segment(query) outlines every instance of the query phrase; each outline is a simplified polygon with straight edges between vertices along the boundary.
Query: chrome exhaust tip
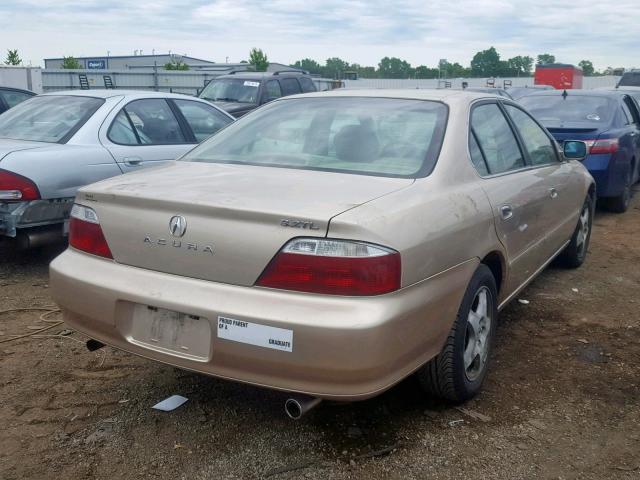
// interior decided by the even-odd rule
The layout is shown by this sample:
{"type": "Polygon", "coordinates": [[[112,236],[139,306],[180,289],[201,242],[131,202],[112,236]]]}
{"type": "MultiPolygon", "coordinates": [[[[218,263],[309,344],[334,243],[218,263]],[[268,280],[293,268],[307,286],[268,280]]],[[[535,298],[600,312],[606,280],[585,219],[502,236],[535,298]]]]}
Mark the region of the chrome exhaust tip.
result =
{"type": "Polygon", "coordinates": [[[299,397],[294,397],[290,398],[285,401],[285,411],[288,417],[294,420],[298,420],[311,410],[321,403],[322,399],[315,397],[305,397],[301,396],[299,397]]]}

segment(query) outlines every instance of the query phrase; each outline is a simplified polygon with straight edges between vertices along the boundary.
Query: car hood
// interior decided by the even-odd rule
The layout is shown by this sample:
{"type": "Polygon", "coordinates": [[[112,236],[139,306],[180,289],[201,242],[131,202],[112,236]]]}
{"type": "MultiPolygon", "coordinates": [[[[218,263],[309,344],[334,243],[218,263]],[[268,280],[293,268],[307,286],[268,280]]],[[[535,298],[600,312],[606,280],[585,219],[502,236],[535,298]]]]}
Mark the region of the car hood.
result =
{"type": "Polygon", "coordinates": [[[414,180],[281,168],[228,164],[215,164],[178,161],[156,168],[112,178],[80,189],[77,201],[95,209],[116,262],[179,275],[241,285],[252,285],[268,263],[287,241],[297,236],[325,236],[332,217],[343,212],[412,184],[414,180]],[[169,229],[169,221],[176,215],[183,216],[188,226],[183,237],[173,238],[169,229]]]}
{"type": "Polygon", "coordinates": [[[237,102],[209,102],[216,106],[235,116],[235,114],[242,113],[246,113],[258,107],[254,104],[241,103],[237,102]]]}

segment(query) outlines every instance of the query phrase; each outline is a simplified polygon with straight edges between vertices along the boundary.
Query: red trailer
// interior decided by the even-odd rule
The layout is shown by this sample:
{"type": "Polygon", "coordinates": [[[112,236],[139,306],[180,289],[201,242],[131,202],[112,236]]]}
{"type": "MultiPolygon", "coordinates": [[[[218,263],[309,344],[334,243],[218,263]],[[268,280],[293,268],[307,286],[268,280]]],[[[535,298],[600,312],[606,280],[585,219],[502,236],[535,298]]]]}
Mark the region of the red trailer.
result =
{"type": "Polygon", "coordinates": [[[582,89],[583,73],[581,69],[570,64],[561,64],[555,63],[536,66],[534,81],[534,85],[548,85],[558,89],[582,89]]]}

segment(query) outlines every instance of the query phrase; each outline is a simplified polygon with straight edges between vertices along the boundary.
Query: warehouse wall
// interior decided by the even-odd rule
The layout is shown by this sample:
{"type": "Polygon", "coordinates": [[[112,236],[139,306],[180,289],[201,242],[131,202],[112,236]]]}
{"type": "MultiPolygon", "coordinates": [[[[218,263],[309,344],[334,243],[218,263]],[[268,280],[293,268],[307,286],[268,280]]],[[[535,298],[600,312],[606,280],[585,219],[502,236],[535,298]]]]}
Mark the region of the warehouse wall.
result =
{"type": "MultiPolygon", "coordinates": [[[[109,75],[117,88],[124,89],[170,91],[195,95],[204,87],[205,83],[226,72],[176,71],[167,71],[163,69],[153,70],[70,70],[44,69],[42,73],[42,85],[45,92],[80,88],[79,81],[79,74],[86,74],[91,88],[104,88],[104,75],[109,75]]],[[[370,79],[344,80],[346,88],[396,88],[401,89],[412,88],[438,88],[439,80],[370,79]]],[[[614,87],[620,77],[611,76],[585,77],[583,83],[584,89],[614,87]]],[[[487,85],[487,78],[472,78],[468,79],[449,79],[453,88],[461,88],[463,81],[467,81],[470,87],[483,87],[487,85]]],[[[533,85],[533,77],[524,78],[508,78],[495,80],[496,86],[502,86],[505,80],[510,80],[513,86],[533,85]]]]}

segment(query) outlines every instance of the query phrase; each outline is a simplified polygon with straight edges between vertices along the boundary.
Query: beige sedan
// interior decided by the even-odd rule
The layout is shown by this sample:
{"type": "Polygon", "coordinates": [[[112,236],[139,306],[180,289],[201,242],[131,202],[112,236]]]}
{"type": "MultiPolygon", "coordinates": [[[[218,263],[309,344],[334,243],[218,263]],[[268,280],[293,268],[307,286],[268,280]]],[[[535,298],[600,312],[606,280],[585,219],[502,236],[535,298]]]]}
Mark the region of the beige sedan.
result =
{"type": "Polygon", "coordinates": [[[478,393],[485,378],[500,310],[555,258],[572,268],[584,262],[590,236],[595,190],[593,179],[579,161],[587,148],[583,142],[565,142],[563,152],[544,128],[516,103],[492,95],[452,91],[333,91],[279,99],[240,119],[175,162],[154,169],[118,177],[85,187],[77,195],[70,226],[70,247],[51,264],[51,288],[68,324],[91,337],[90,348],[107,344],[144,357],[213,376],[291,392],[286,411],[296,419],[321,399],[358,400],[375,396],[415,372],[428,392],[458,403],[478,393]]]}

